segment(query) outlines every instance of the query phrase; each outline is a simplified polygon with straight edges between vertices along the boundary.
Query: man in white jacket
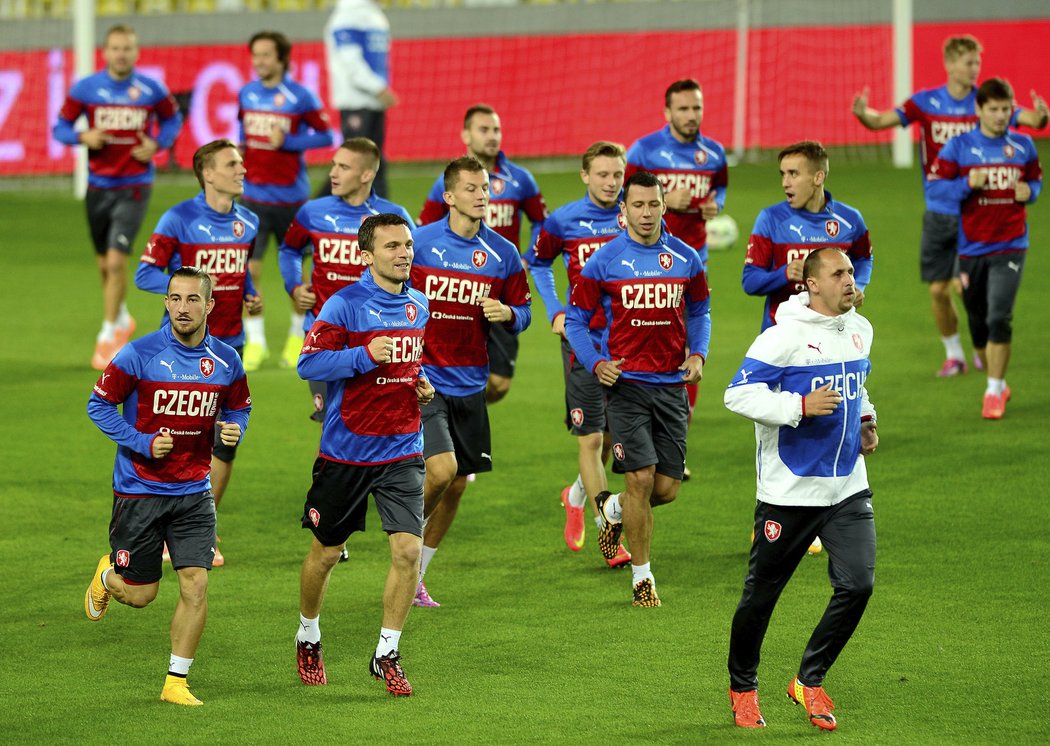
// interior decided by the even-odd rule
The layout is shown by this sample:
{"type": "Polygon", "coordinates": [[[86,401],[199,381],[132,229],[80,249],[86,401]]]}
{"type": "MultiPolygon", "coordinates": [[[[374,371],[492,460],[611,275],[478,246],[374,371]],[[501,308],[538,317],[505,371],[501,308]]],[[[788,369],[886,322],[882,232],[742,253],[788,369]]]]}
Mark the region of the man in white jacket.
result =
{"type": "Polygon", "coordinates": [[[835,730],[834,705],[822,687],[825,675],[858,625],[873,588],[876,547],[874,520],[864,458],[877,448],[876,415],[864,385],[871,366],[868,358],[873,336],[871,324],[854,310],[856,292],[852,263],[842,251],[830,247],[811,252],[804,263],[803,278],[807,291],[792,297],[777,310],[776,325],[764,331],[752,345],[724,397],[727,408],[755,422],[757,479],[755,532],[743,594],[733,619],[729,651],[730,701],[738,727],[765,727],[757,699],[757,673],[762,642],[775,604],[814,537],[819,534],[828,553],[830,577],[834,593],[803,654],[800,669],[788,686],[788,696],[805,707],[812,725],[824,730],[835,730]]]}

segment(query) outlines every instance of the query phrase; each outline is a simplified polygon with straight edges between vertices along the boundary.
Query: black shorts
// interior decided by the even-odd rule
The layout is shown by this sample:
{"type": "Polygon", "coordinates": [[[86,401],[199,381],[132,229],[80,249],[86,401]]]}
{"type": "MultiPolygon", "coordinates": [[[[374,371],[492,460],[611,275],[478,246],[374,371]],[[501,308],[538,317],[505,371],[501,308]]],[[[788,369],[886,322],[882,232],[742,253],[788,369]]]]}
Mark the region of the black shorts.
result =
{"type": "Polygon", "coordinates": [[[655,465],[657,472],[680,481],[684,474],[688,425],[688,401],[685,386],[646,386],[621,379],[607,391],[607,416],[613,444],[614,467],[617,472],[633,471],[655,465]]]}
{"type": "Polygon", "coordinates": [[[957,252],[959,216],[938,213],[927,210],[924,214],[920,248],[920,278],[927,283],[950,280],[959,274],[957,252]]]}
{"type": "Polygon", "coordinates": [[[317,457],[313,469],[313,482],[306,498],[301,526],[310,529],[323,546],[338,546],[344,543],[352,533],[365,530],[369,494],[374,495],[383,530],[389,533],[407,533],[422,537],[423,523],[423,490],[425,475],[425,465],[422,457],[416,456],[407,459],[376,465],[352,465],[317,457]]]}
{"type": "MultiPolygon", "coordinates": [[[[223,462],[230,463],[235,459],[237,451],[238,445],[232,446],[228,446],[223,443],[220,438],[220,433],[221,429],[216,422],[214,430],[213,456],[223,462]]],[[[234,348],[239,358],[243,358],[243,346],[234,348]]]]}
{"type": "Polygon", "coordinates": [[[960,257],[960,278],[963,290],[963,301],[967,312],[972,342],[975,348],[984,348],[988,342],[1005,344],[1012,341],[1012,321],[1013,309],[1023,274],[1026,252],[1011,252],[1011,253],[977,257],[960,257]]]}
{"type": "Polygon", "coordinates": [[[588,371],[580,364],[568,342],[563,339],[561,349],[565,381],[566,425],[570,432],[576,436],[605,432],[607,428],[606,413],[606,394],[605,389],[594,374],[588,371]]]}
{"type": "Polygon", "coordinates": [[[519,347],[519,341],[517,336],[508,331],[500,324],[495,324],[490,326],[487,342],[487,347],[490,373],[507,378],[513,378],[519,347]]]}
{"type": "Polygon", "coordinates": [[[242,199],[241,203],[257,215],[259,222],[258,232],[256,236],[250,258],[254,260],[263,260],[272,235],[279,247],[286,234],[290,225],[301,205],[277,205],[254,202],[242,199]]]}
{"type": "Polygon", "coordinates": [[[88,225],[96,254],[103,255],[110,249],[116,249],[125,254],[130,254],[147,210],[152,190],[151,186],[141,186],[123,189],[89,189],[86,195],[85,202],[88,225]]]}
{"type": "Polygon", "coordinates": [[[488,472],[492,470],[490,425],[484,391],[466,397],[444,396],[438,392],[428,406],[420,407],[424,434],[424,457],[428,458],[441,453],[454,452],[458,465],[457,474],[462,475],[488,472]]]}
{"type": "Polygon", "coordinates": [[[215,550],[215,505],[212,495],[210,491],[179,496],[164,496],[150,495],[132,498],[115,495],[110,530],[111,559],[114,563],[117,574],[133,584],[149,584],[159,581],[162,575],[162,561],[163,545],[167,543],[174,568],[195,567],[211,569],[215,550]]]}

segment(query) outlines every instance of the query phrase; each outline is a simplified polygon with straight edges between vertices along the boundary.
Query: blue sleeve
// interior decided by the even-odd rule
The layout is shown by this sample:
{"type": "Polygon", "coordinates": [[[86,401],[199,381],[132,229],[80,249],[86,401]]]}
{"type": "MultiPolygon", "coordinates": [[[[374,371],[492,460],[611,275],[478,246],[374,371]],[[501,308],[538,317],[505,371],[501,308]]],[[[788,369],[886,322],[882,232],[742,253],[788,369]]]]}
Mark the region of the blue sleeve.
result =
{"type": "Polygon", "coordinates": [[[325,147],[332,145],[334,141],[333,136],[331,131],[320,132],[310,129],[308,132],[296,134],[287,134],[284,139],[281,149],[294,152],[301,152],[309,149],[325,147]]]}
{"type": "Polygon", "coordinates": [[[183,124],[183,118],[181,112],[177,110],[170,118],[160,120],[160,124],[156,140],[159,146],[164,149],[171,148],[180,132],[183,124]]]}
{"type": "Polygon", "coordinates": [[[368,352],[366,345],[338,350],[322,350],[310,353],[301,353],[296,369],[303,380],[327,381],[352,378],[371,371],[378,367],[378,363],[374,362],[368,352]]]}
{"type": "MultiPolygon", "coordinates": [[[[532,316],[530,303],[526,302],[525,304],[519,305],[508,305],[512,312],[512,321],[504,323],[504,328],[515,334],[519,334],[526,330],[531,324],[532,316]]],[[[520,258],[515,251],[509,260],[515,263],[515,268],[511,275],[521,273],[526,288],[528,288],[528,279],[523,268],[522,269],[520,258]]]]}
{"type": "Polygon", "coordinates": [[[74,128],[74,123],[59,117],[56,122],[52,130],[52,134],[56,140],[66,145],[80,145],[79,134],[74,128]]]}
{"type": "Polygon", "coordinates": [[[138,289],[148,292],[165,295],[170,278],[168,274],[160,267],[143,262],[140,262],[136,270],[135,277],[135,284],[138,289]]]}
{"type": "Polygon", "coordinates": [[[293,289],[302,283],[303,252],[290,246],[282,241],[279,248],[278,261],[286,292],[291,296],[293,289]]]}
{"type": "Polygon", "coordinates": [[[148,458],[152,458],[152,451],[151,446],[156,433],[151,434],[141,433],[129,424],[117,410],[117,405],[111,403],[93,393],[89,399],[87,409],[88,415],[99,429],[112,440],[119,445],[130,449],[148,458]]]}
{"type": "Polygon", "coordinates": [[[744,264],[742,276],[742,286],[747,294],[755,296],[766,296],[787,285],[788,281],[784,267],[769,269],[762,268],[751,264],[744,264]]]}
{"type": "Polygon", "coordinates": [[[590,323],[595,311],[583,309],[571,304],[566,307],[565,314],[565,330],[566,336],[577,358],[585,369],[593,373],[596,365],[604,359],[595,348],[589,332],[590,323]]]}
{"type": "Polygon", "coordinates": [[[245,272],[245,282],[244,297],[259,295],[256,289],[250,272],[245,272]]]}
{"type": "MultiPolygon", "coordinates": [[[[690,297],[687,301],[687,341],[689,346],[690,354],[699,353],[706,361],[708,354],[711,335],[710,295],[708,290],[708,296],[701,300],[695,301],[690,297]]],[[[702,263],[698,261],[698,272],[702,273],[704,269],[702,263]]]]}
{"type": "Polygon", "coordinates": [[[566,309],[558,297],[556,287],[552,264],[552,260],[537,258],[530,248],[530,253],[526,255],[536,290],[545,306],[548,321],[552,323],[558,314],[564,314],[566,309]]]}
{"type": "Polygon", "coordinates": [[[873,259],[869,257],[867,258],[853,260],[855,285],[863,292],[871,280],[873,265],[873,259]]]}
{"type": "Polygon", "coordinates": [[[1026,204],[1030,205],[1035,203],[1041,193],[1042,180],[1037,181],[1027,182],[1031,190],[1031,196],[1026,204]]]}
{"type": "Polygon", "coordinates": [[[930,197],[937,200],[956,202],[960,203],[966,199],[972,191],[966,178],[960,176],[952,179],[935,178],[927,180],[927,187],[930,197]]]}

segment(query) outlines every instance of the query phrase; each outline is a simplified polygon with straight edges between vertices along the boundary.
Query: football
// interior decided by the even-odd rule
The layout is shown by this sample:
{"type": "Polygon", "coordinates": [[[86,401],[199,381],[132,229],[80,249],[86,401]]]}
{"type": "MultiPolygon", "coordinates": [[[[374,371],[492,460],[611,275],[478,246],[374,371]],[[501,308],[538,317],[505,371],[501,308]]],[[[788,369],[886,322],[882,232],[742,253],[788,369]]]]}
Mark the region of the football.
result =
{"type": "Polygon", "coordinates": [[[727,214],[720,214],[706,222],[707,244],[709,250],[716,251],[728,250],[733,246],[739,237],[738,227],[734,219],[727,214]]]}

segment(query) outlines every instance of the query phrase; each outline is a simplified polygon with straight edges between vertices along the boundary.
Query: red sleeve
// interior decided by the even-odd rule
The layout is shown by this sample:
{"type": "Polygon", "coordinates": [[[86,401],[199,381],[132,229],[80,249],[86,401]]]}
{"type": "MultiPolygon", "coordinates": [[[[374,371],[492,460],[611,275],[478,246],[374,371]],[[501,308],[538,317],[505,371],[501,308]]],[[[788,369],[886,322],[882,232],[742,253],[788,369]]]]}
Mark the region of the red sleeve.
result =
{"type": "Polygon", "coordinates": [[[176,238],[154,232],[149,241],[139,262],[163,268],[167,266],[180,245],[176,238]]]}
{"type": "Polygon", "coordinates": [[[514,306],[522,306],[531,303],[531,294],[528,283],[526,274],[519,263],[516,270],[509,276],[503,285],[499,300],[507,305],[514,306]]]}
{"type": "Polygon", "coordinates": [[[745,260],[745,264],[765,269],[772,269],[774,265],[773,243],[770,238],[756,234],[752,234],[749,238],[746,256],[745,260]]]}
{"type": "Polygon", "coordinates": [[[848,249],[847,254],[852,258],[870,259],[872,255],[872,247],[870,239],[870,233],[866,230],[862,235],[855,240],[848,249]]]}
{"type": "Polygon", "coordinates": [[[331,129],[330,122],[327,112],[323,109],[306,112],[302,120],[310,127],[317,132],[326,132],[331,129]]]}
{"type": "Polygon", "coordinates": [[[570,298],[570,304],[582,309],[592,311],[598,308],[601,295],[601,286],[599,282],[583,275],[581,275],[578,281],[572,288],[570,298]]]}
{"type": "Polygon", "coordinates": [[[136,388],[138,381],[137,377],[127,373],[112,361],[102,373],[93,388],[94,393],[106,401],[115,405],[124,402],[136,388]]]}
{"type": "Polygon", "coordinates": [[[304,248],[308,243],[312,243],[312,239],[308,230],[295,218],[290,225],[284,237],[282,242],[290,247],[300,250],[304,248]]]}
{"type": "Polygon", "coordinates": [[[956,162],[938,156],[930,168],[928,177],[931,179],[937,179],[950,180],[956,178],[960,175],[960,169],[956,162]]]}
{"type": "Polygon", "coordinates": [[[915,103],[913,98],[910,98],[905,101],[901,108],[904,113],[908,123],[919,122],[924,118],[924,114],[920,108],[915,103]]]}
{"type": "Polygon", "coordinates": [[[535,256],[540,259],[553,260],[557,258],[563,250],[564,246],[564,240],[553,235],[544,228],[542,228],[538,237],[534,249],[535,256]]]}
{"type": "Polygon", "coordinates": [[[169,93],[167,96],[156,102],[154,109],[159,118],[165,120],[169,119],[176,115],[178,111],[178,105],[173,96],[169,93]]]}
{"type": "Polygon", "coordinates": [[[348,347],[348,330],[340,326],[318,319],[314,323],[306,337],[302,349],[302,354],[310,354],[322,351],[338,351],[348,347]]]}
{"type": "Polygon", "coordinates": [[[1040,163],[1037,156],[1025,164],[1023,179],[1027,182],[1038,181],[1042,181],[1042,172],[1040,163]]]}
{"type": "Polygon", "coordinates": [[[548,215],[548,211],[544,200],[542,194],[538,194],[524,201],[522,205],[522,209],[532,224],[542,224],[548,215]]]}
{"type": "Polygon", "coordinates": [[[419,216],[419,224],[423,225],[439,221],[448,213],[448,206],[443,202],[437,202],[427,199],[419,216]]]}
{"type": "Polygon", "coordinates": [[[251,405],[251,398],[246,377],[242,376],[241,378],[231,384],[227,392],[225,403],[226,409],[233,410],[243,409],[251,405]]]}
{"type": "Polygon", "coordinates": [[[67,96],[59,112],[59,117],[70,122],[74,122],[84,111],[86,107],[78,100],[70,96],[67,96]]]}
{"type": "Polygon", "coordinates": [[[710,295],[706,272],[702,268],[698,273],[691,278],[687,286],[687,292],[692,302],[698,302],[707,299],[710,295]]]}

